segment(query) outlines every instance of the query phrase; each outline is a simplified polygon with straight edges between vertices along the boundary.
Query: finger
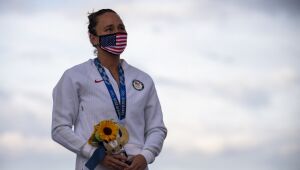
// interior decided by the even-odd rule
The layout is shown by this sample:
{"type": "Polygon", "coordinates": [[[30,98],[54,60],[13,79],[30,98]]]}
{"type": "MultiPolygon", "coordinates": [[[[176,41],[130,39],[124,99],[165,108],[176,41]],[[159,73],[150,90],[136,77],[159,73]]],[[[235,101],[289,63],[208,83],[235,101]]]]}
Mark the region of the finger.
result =
{"type": "Polygon", "coordinates": [[[137,162],[135,167],[133,168],[136,170],[145,170],[141,167],[143,167],[143,164],[141,162],[137,162]]]}
{"type": "Polygon", "coordinates": [[[138,165],[136,168],[136,170],[144,170],[143,165],[138,165]]]}
{"type": "Polygon", "coordinates": [[[106,155],[102,163],[104,166],[112,170],[115,169],[123,169],[123,168],[119,166],[119,165],[115,163],[115,160],[118,160],[114,158],[110,155],[106,155]]]}
{"type": "Polygon", "coordinates": [[[125,168],[129,166],[125,163],[117,159],[114,158],[111,160],[111,164],[112,163],[116,166],[123,168],[125,168]]]}
{"type": "Polygon", "coordinates": [[[120,170],[125,169],[113,163],[111,163],[109,167],[113,170],[117,170],[115,169],[119,170],[120,168],[120,170]]]}
{"type": "Polygon", "coordinates": [[[119,160],[122,161],[126,161],[127,159],[127,157],[122,155],[113,155],[114,158],[119,160]]]}
{"type": "Polygon", "coordinates": [[[135,161],[133,161],[129,167],[124,170],[136,170],[138,166],[137,162],[135,161]]]}

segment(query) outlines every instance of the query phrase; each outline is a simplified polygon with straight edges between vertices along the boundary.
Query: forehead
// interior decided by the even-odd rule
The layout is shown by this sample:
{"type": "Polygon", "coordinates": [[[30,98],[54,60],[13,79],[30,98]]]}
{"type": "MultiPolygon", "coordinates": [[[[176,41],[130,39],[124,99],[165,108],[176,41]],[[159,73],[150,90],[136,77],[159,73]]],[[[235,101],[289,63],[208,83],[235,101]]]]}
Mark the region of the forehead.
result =
{"type": "Polygon", "coordinates": [[[97,24],[98,22],[97,26],[104,27],[108,25],[116,25],[123,24],[123,23],[120,17],[116,13],[110,12],[106,12],[108,13],[104,13],[103,15],[97,17],[97,24]]]}

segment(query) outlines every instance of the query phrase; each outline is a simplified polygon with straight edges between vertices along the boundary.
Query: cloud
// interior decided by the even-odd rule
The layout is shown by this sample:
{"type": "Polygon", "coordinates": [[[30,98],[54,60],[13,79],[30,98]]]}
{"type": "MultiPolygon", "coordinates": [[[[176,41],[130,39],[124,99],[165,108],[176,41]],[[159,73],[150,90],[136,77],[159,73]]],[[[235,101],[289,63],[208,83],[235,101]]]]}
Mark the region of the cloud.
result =
{"type": "Polygon", "coordinates": [[[9,131],[11,132],[0,133],[0,147],[1,151],[0,156],[0,168],[3,169],[17,170],[18,169],[39,169],[42,167],[47,170],[56,169],[74,169],[75,154],[68,151],[64,148],[53,142],[48,136],[44,136],[26,135],[17,131],[9,131]]]}
{"type": "Polygon", "coordinates": [[[0,144],[1,150],[5,150],[8,154],[16,154],[30,152],[45,153],[54,152],[56,153],[61,150],[49,137],[45,136],[38,136],[26,135],[22,133],[16,131],[12,131],[14,132],[9,132],[1,133],[0,136],[0,144]]]}
{"type": "Polygon", "coordinates": [[[265,12],[266,12],[272,15],[275,15],[279,13],[285,13],[299,16],[300,12],[299,13],[300,5],[299,1],[295,0],[288,0],[284,1],[278,0],[267,0],[263,1],[255,0],[254,1],[248,0],[240,1],[236,0],[232,0],[228,2],[230,3],[234,3],[239,5],[242,7],[247,8],[258,11],[265,12]]]}
{"type": "Polygon", "coordinates": [[[25,1],[15,0],[9,1],[1,0],[0,3],[0,7],[1,13],[9,12],[9,11],[30,12],[32,9],[32,3],[31,5],[30,1],[26,3],[25,1]]]}
{"type": "Polygon", "coordinates": [[[171,148],[167,147],[156,160],[155,164],[149,166],[151,167],[149,168],[166,170],[167,169],[175,169],[173,170],[188,169],[194,170],[201,169],[212,169],[235,170],[241,169],[246,170],[258,169],[265,170],[281,170],[286,169],[293,170],[297,170],[299,166],[299,162],[296,160],[299,155],[299,149],[298,151],[288,155],[281,155],[276,152],[276,147],[270,143],[266,145],[261,145],[254,148],[250,148],[242,150],[229,149],[222,154],[216,155],[207,155],[197,151],[188,152],[177,152],[171,148]]]}
{"type": "Polygon", "coordinates": [[[1,69],[0,102],[0,148],[12,154],[8,158],[5,152],[0,154],[1,160],[0,169],[19,169],[23,166],[29,169],[39,169],[44,164],[49,165],[49,169],[71,169],[68,165],[74,165],[74,154],[51,141],[50,137],[51,115],[51,91],[65,69],[94,57],[86,33],[86,12],[99,7],[111,7],[120,13],[126,24],[129,34],[128,48],[122,56],[131,64],[149,73],[154,79],[163,108],[165,121],[169,131],[164,150],[153,166],[153,169],[270,169],[297,169],[299,153],[299,103],[300,94],[299,87],[300,79],[298,38],[297,1],[227,1],[204,1],[150,1],[103,2],[93,1],[83,4],[79,1],[70,3],[52,2],[48,8],[48,1],[30,1],[25,3],[16,1],[1,1],[0,9],[2,9],[1,21],[4,26],[0,28],[0,32],[5,32],[0,43],[0,63],[1,69]],[[59,159],[66,168],[56,166],[59,159]],[[17,165],[12,165],[16,158],[22,161],[17,165]],[[32,160],[25,154],[32,151],[32,160]],[[34,160],[40,161],[39,166],[33,164],[34,160]]]}
{"type": "Polygon", "coordinates": [[[9,169],[13,170],[22,169],[39,169],[40,167],[44,167],[43,169],[51,170],[52,169],[74,169],[75,155],[76,154],[69,151],[53,141],[48,134],[27,134],[21,131],[15,130],[17,131],[12,131],[0,132],[0,147],[1,151],[0,156],[0,169],[9,169]]]}
{"type": "Polygon", "coordinates": [[[3,88],[0,91],[0,113],[1,111],[0,118],[0,133],[4,133],[8,131],[17,131],[24,134],[29,135],[37,134],[42,135],[50,135],[51,115],[51,101],[50,96],[45,95],[44,93],[37,90],[30,91],[22,89],[15,89],[13,87],[9,89],[3,88]]]}

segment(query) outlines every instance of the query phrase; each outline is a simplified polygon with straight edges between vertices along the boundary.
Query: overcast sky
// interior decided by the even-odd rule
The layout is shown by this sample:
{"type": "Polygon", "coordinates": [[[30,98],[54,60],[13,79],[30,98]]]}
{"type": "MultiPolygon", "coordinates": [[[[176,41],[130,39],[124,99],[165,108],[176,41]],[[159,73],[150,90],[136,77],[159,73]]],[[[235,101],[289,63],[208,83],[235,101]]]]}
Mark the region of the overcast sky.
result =
{"type": "Polygon", "coordinates": [[[40,169],[74,169],[75,155],[51,140],[51,135],[52,89],[66,69],[95,57],[87,35],[87,13],[103,8],[111,8],[117,11],[125,23],[128,34],[128,45],[122,56],[128,63],[149,73],[155,81],[163,110],[165,123],[169,131],[162,153],[150,167],[151,169],[232,170],[299,170],[300,142],[300,66],[300,29],[300,1],[294,0],[231,0],[227,1],[209,0],[200,0],[164,1],[160,0],[97,1],[86,1],[30,0],[26,1],[16,0],[5,1],[0,0],[0,148],[0,169],[16,170],[21,169],[35,170],[40,169]]]}

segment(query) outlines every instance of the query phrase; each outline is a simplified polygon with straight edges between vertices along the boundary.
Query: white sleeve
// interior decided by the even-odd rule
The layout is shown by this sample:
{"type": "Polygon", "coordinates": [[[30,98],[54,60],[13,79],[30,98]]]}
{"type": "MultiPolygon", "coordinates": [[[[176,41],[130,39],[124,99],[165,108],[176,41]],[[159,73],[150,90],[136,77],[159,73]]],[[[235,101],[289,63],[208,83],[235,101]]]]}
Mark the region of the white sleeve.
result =
{"type": "Polygon", "coordinates": [[[153,162],[155,158],[160,152],[167,134],[167,130],[164,124],[162,112],[160,104],[154,84],[152,82],[152,85],[149,96],[148,102],[145,108],[145,143],[143,149],[141,153],[145,158],[148,164],[152,163],[153,162]]]}
{"type": "Polygon", "coordinates": [[[52,124],[52,129],[51,131],[52,135],[52,139],[66,148],[73,152],[77,154],[81,154],[84,156],[89,158],[91,156],[95,149],[86,143],[87,142],[77,136],[72,129],[73,126],[76,121],[79,109],[79,102],[77,88],[75,88],[76,84],[72,81],[71,77],[68,73],[68,71],[66,71],[55,87],[53,91],[53,101],[52,124]]]}

